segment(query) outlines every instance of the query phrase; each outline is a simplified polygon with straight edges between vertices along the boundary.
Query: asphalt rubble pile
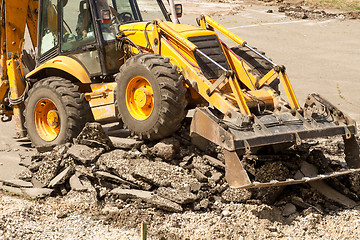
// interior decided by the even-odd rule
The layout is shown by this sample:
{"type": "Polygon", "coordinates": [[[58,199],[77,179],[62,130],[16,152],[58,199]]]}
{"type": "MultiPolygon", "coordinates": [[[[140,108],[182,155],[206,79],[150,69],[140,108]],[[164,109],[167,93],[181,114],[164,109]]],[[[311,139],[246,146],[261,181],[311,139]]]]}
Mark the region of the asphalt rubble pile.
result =
{"type": "Polygon", "coordinates": [[[335,18],[342,19],[360,19],[360,11],[354,11],[337,13],[333,13],[327,12],[323,10],[317,10],[307,9],[301,6],[280,6],[278,9],[279,12],[284,12],[286,16],[288,16],[300,19],[331,19],[335,18]]]}
{"type": "MultiPolygon", "coordinates": [[[[303,1],[273,0],[259,0],[269,6],[278,6],[278,12],[283,12],[287,16],[299,19],[335,19],[333,18],[342,19],[360,19],[360,11],[356,10],[352,11],[341,11],[337,10],[331,11],[324,11],[321,6],[320,6],[315,3],[303,1]]],[[[272,13],[273,11],[269,9],[268,13],[272,13]]]]}
{"type": "MultiPolygon", "coordinates": [[[[211,144],[198,144],[202,141],[197,142],[198,147],[191,143],[191,139],[187,134],[188,130],[184,127],[171,137],[157,142],[147,142],[132,138],[126,138],[108,137],[99,123],[88,123],[73,144],[66,144],[55,147],[52,151],[37,153],[29,159],[23,159],[22,164],[28,168],[18,176],[22,182],[3,183],[11,187],[19,187],[21,193],[35,199],[51,196],[62,196],[67,199],[91,206],[112,205],[122,209],[127,204],[139,205],[139,207],[160,209],[167,212],[204,211],[216,209],[224,203],[272,204],[283,208],[283,215],[287,216],[299,210],[310,209],[320,212],[332,210],[342,206],[338,202],[327,199],[316,191],[305,185],[287,186],[253,189],[234,189],[229,187],[225,179],[225,168],[224,159],[221,149],[211,144]]],[[[317,165],[319,171],[338,170],[344,166],[340,160],[328,160],[326,154],[343,158],[343,146],[342,141],[329,139],[321,141],[305,143],[300,147],[290,148],[287,152],[276,155],[250,155],[243,158],[242,162],[249,174],[251,179],[261,182],[266,182],[274,179],[284,180],[294,175],[299,167],[299,162],[304,161],[317,165]],[[328,152],[323,151],[325,145],[328,152]]],[[[360,199],[360,175],[353,175],[331,180],[331,185],[356,202],[360,199]]]]}

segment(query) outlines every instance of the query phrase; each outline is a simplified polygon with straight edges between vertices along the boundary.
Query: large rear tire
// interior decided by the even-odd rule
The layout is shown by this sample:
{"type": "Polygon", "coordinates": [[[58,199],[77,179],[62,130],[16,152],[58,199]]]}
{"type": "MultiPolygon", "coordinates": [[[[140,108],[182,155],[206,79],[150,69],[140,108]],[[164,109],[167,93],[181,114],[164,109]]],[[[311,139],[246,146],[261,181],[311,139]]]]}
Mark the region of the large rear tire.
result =
{"type": "Polygon", "coordinates": [[[137,55],[127,60],[125,64],[121,66],[120,71],[116,78],[117,83],[116,96],[116,103],[119,113],[119,117],[123,122],[125,127],[129,129],[133,134],[137,135],[142,139],[147,139],[151,140],[160,139],[169,136],[179,128],[184,116],[184,110],[187,103],[185,97],[186,90],[175,66],[170,63],[169,60],[155,54],[148,53],[137,55]]]}
{"type": "Polygon", "coordinates": [[[28,97],[25,102],[25,109],[24,113],[25,119],[25,126],[32,144],[37,147],[46,146],[53,146],[69,142],[80,133],[90,115],[91,115],[89,106],[84,97],[78,90],[79,87],[67,80],[60,77],[49,77],[35,83],[29,92],[28,97]]]}

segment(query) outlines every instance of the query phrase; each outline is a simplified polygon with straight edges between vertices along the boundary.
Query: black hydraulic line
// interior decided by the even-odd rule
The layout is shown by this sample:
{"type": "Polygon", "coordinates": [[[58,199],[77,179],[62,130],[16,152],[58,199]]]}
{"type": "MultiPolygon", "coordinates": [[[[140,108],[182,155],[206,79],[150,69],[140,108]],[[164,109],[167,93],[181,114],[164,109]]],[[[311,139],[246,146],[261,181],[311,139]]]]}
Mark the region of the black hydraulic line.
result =
{"type": "Polygon", "coordinates": [[[147,44],[146,48],[145,46],[145,51],[148,47],[149,49],[150,52],[151,46],[148,36],[147,32],[147,28],[151,23],[152,22],[148,22],[145,26],[144,33],[147,44]]]}

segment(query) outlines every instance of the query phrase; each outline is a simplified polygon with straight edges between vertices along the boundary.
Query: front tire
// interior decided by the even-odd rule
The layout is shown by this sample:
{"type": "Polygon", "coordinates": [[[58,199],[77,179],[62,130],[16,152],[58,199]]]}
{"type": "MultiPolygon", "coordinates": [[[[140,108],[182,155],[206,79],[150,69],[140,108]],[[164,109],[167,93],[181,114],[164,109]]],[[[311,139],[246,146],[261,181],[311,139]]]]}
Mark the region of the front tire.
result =
{"type": "Polygon", "coordinates": [[[186,90],[178,73],[175,66],[170,63],[169,59],[165,59],[159,55],[148,53],[137,55],[129,59],[120,69],[120,71],[116,78],[117,83],[116,96],[116,102],[119,112],[119,118],[121,118],[125,127],[129,129],[133,134],[137,135],[142,139],[147,139],[151,140],[160,139],[169,136],[179,128],[180,124],[184,117],[184,110],[187,103],[185,97],[186,90]]]}
{"type": "Polygon", "coordinates": [[[29,92],[28,97],[25,102],[25,109],[24,113],[25,119],[25,125],[30,139],[33,145],[38,147],[45,146],[53,146],[69,142],[80,133],[86,122],[86,116],[89,116],[89,106],[84,97],[78,90],[79,87],[67,80],[60,77],[49,77],[35,83],[29,92]]]}

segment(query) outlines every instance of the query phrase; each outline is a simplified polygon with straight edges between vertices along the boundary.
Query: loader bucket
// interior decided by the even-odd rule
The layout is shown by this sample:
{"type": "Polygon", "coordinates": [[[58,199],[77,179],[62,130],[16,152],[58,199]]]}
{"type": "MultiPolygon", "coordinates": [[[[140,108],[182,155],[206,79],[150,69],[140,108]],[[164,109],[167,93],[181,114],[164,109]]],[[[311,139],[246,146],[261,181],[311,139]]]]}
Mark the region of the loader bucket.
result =
{"type": "Polygon", "coordinates": [[[249,188],[274,186],[295,184],[319,180],[357,172],[360,172],[360,165],[359,146],[355,139],[356,129],[356,123],[333,105],[317,94],[310,94],[307,99],[304,107],[298,111],[266,114],[258,116],[252,115],[251,123],[246,127],[238,125],[233,122],[228,122],[215,116],[209,108],[205,107],[196,109],[191,125],[190,132],[191,136],[198,135],[222,147],[224,151],[226,170],[226,179],[231,187],[240,188],[249,188]],[[298,174],[293,178],[282,181],[273,180],[269,182],[251,182],[248,175],[241,162],[238,155],[254,152],[263,147],[268,146],[301,144],[302,140],[328,137],[340,135],[344,137],[346,160],[348,169],[314,176],[306,176],[298,174]]]}

